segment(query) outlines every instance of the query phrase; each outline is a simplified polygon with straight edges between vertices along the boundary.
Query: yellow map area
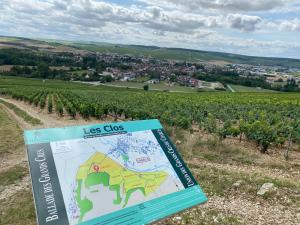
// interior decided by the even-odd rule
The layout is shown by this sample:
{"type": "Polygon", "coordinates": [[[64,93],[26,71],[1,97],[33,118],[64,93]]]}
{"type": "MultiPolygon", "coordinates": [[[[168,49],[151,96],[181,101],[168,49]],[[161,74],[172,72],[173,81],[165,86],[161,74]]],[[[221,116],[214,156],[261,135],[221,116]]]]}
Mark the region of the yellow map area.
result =
{"type": "Polygon", "coordinates": [[[145,197],[152,193],[165,181],[168,176],[166,172],[162,171],[152,172],[135,172],[127,169],[122,166],[112,159],[106,155],[98,152],[96,152],[83,164],[79,168],[76,175],[77,185],[76,198],[78,205],[80,209],[81,219],[86,212],[92,209],[92,203],[90,200],[81,198],[81,190],[83,184],[87,188],[94,185],[101,184],[104,186],[109,187],[110,190],[116,192],[116,199],[112,200],[114,204],[121,204],[125,207],[132,193],[138,190],[142,192],[145,197]]]}

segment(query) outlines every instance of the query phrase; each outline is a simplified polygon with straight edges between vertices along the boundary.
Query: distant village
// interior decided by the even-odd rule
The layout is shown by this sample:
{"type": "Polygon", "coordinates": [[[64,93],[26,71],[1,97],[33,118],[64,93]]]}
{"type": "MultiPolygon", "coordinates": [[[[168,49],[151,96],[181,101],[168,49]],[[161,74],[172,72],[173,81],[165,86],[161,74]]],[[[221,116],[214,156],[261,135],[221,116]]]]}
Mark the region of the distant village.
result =
{"type": "Polygon", "coordinates": [[[146,84],[152,84],[163,83],[167,86],[171,87],[177,85],[189,87],[200,90],[203,89],[226,90],[228,84],[236,84],[253,87],[278,90],[288,85],[292,86],[292,91],[299,90],[300,84],[300,69],[277,66],[271,66],[240,64],[232,64],[224,62],[220,63],[216,62],[199,62],[195,63],[176,60],[166,60],[145,56],[136,56],[124,54],[92,52],[77,53],[47,53],[49,58],[58,61],[64,61],[69,63],[57,66],[49,65],[39,66],[9,65],[4,65],[0,66],[0,72],[12,75],[19,75],[31,77],[43,77],[48,78],[87,82],[98,82],[105,83],[114,81],[125,82],[141,82],[146,84]]]}
{"type": "Polygon", "coordinates": [[[286,82],[289,80],[294,79],[299,85],[300,79],[300,69],[292,68],[287,68],[279,66],[265,66],[257,65],[257,66],[242,64],[229,64],[224,66],[224,68],[234,71],[236,71],[240,76],[247,77],[249,76],[254,77],[261,77],[265,78],[268,83],[273,84],[277,82],[286,82]],[[299,76],[298,76],[294,74],[299,74],[299,76]]]}
{"type": "Polygon", "coordinates": [[[86,68],[89,70],[85,75],[85,79],[91,79],[95,80],[95,76],[103,77],[108,76],[112,77],[115,80],[126,82],[139,80],[148,83],[156,84],[162,81],[166,81],[168,85],[177,84],[190,87],[199,88],[225,89],[224,84],[218,81],[210,81],[210,82],[199,79],[197,75],[221,74],[224,73],[227,75],[237,75],[240,77],[255,79],[261,79],[271,85],[281,85],[291,80],[292,80],[299,86],[300,82],[300,69],[292,68],[286,68],[278,66],[267,66],[240,64],[226,64],[220,65],[213,63],[192,63],[174,60],[161,60],[156,58],[140,56],[122,55],[114,53],[97,53],[96,56],[97,61],[107,65],[104,69],[100,71],[95,68],[86,68]],[[298,73],[299,76],[293,75],[298,73]]]}

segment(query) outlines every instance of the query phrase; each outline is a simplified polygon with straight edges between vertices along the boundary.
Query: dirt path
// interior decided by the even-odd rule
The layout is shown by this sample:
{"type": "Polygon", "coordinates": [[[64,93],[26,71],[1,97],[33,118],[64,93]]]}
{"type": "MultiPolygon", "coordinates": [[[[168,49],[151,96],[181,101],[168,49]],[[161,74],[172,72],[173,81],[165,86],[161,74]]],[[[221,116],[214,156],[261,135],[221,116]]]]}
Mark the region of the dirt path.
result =
{"type": "MultiPolygon", "coordinates": [[[[39,119],[39,120],[44,124],[35,126],[31,126],[25,122],[20,118],[16,116],[14,116],[19,125],[24,129],[43,128],[60,127],[78,125],[82,125],[96,123],[102,123],[106,121],[102,121],[91,118],[88,120],[83,119],[78,116],[78,118],[74,119],[73,119],[68,116],[61,117],[59,116],[54,112],[51,114],[47,113],[45,109],[40,109],[39,107],[35,107],[24,102],[15,100],[10,98],[6,98],[0,97],[0,99],[4,99],[3,100],[13,104],[25,111],[30,115],[35,118],[39,119]]],[[[9,111],[13,111],[8,109],[7,109],[9,111]]],[[[13,112],[10,113],[14,114],[13,112]]]]}
{"type": "MultiPolygon", "coordinates": [[[[23,102],[14,100],[12,99],[0,97],[0,99],[13,104],[25,111],[31,116],[40,120],[44,124],[35,126],[33,127],[36,128],[49,127],[60,126],[64,124],[61,121],[53,119],[53,118],[45,114],[44,114],[42,110],[39,110],[39,111],[31,106],[23,102]]],[[[15,115],[15,118],[19,125],[23,128],[34,128],[29,124],[28,124],[24,121],[22,119],[15,115]]]]}
{"type": "MultiPolygon", "coordinates": [[[[22,128],[24,130],[28,129],[32,129],[33,127],[32,125],[26,122],[21,118],[15,114],[13,110],[10,109],[6,106],[0,103],[0,107],[5,111],[12,120],[16,121],[20,128],[22,128]]],[[[0,99],[2,99],[1,96],[0,99]]]]}

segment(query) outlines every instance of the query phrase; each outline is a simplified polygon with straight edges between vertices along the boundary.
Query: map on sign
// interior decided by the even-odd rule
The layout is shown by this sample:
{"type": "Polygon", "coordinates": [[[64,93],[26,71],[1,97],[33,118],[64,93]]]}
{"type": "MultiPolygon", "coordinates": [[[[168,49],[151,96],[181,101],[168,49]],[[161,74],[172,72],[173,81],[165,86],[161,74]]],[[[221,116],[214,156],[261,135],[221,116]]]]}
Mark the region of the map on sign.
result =
{"type": "Polygon", "coordinates": [[[150,120],[120,123],[115,123],[107,125],[103,124],[89,126],[49,129],[25,132],[25,138],[27,146],[38,220],[38,224],[146,224],[163,218],[169,215],[206,201],[206,197],[177,152],[174,145],[170,141],[157,120],[150,120]]]}
{"type": "Polygon", "coordinates": [[[62,192],[64,199],[67,204],[66,208],[71,224],[76,224],[126,207],[184,189],[176,173],[170,164],[165,154],[151,131],[141,131],[113,136],[108,136],[90,139],[79,139],[67,141],[60,141],[51,143],[51,146],[59,178],[61,182],[62,192]],[[68,163],[71,159],[72,163],[68,163]],[[101,199],[101,202],[96,200],[101,199]]]}

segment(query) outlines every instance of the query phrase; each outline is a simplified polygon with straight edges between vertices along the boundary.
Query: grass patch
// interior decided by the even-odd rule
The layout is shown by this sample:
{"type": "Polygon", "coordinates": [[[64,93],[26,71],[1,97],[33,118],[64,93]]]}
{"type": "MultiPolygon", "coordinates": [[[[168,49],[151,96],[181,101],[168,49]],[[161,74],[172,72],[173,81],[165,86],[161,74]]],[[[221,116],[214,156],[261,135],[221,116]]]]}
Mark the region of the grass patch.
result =
{"type": "Polygon", "coordinates": [[[1,99],[0,98],[0,103],[1,103],[9,108],[14,111],[15,114],[20,117],[25,121],[31,124],[32,125],[37,125],[42,124],[40,120],[31,116],[28,114],[23,110],[19,108],[15,105],[11,103],[4,101],[1,99]]]}
{"type": "Polygon", "coordinates": [[[299,170],[300,172],[300,164],[295,161],[294,161],[292,157],[290,157],[290,159],[286,161],[266,161],[260,164],[261,168],[262,167],[273,169],[278,169],[283,170],[287,172],[292,169],[295,170],[299,170]]]}
{"type": "Polygon", "coordinates": [[[185,140],[185,130],[178,128],[170,126],[166,124],[163,124],[164,129],[165,131],[172,140],[174,143],[174,145],[177,140],[178,140],[182,142],[186,141],[185,140]]]}
{"type": "Polygon", "coordinates": [[[293,72],[292,74],[293,76],[300,77],[300,72],[293,72]]]}
{"type": "Polygon", "coordinates": [[[192,152],[195,157],[199,157],[212,162],[226,164],[236,162],[234,163],[249,164],[256,164],[259,158],[258,154],[251,153],[238,148],[234,148],[230,146],[224,144],[216,138],[210,138],[212,139],[205,140],[199,139],[194,145],[192,149],[192,152]]]}
{"type": "Polygon", "coordinates": [[[250,87],[239,85],[231,85],[230,83],[230,85],[233,89],[234,90],[237,92],[274,92],[276,91],[265,89],[264,89],[256,87],[250,87]]]}
{"type": "Polygon", "coordinates": [[[22,131],[21,130],[15,122],[11,120],[5,111],[0,107],[0,157],[1,157],[6,154],[14,152],[20,149],[23,145],[22,131]]]}
{"type": "Polygon", "coordinates": [[[4,200],[0,202],[0,224],[7,225],[34,225],[36,224],[35,213],[32,195],[31,190],[26,190],[28,191],[21,191],[16,194],[12,198],[4,200]]]}
{"type": "Polygon", "coordinates": [[[76,70],[72,71],[69,71],[70,74],[73,74],[79,76],[84,76],[82,75],[87,74],[90,72],[87,70],[76,70]]]}
{"type": "Polygon", "coordinates": [[[142,82],[142,83],[147,81],[151,79],[149,76],[144,76],[142,77],[138,77],[133,80],[133,82],[142,82]]]}
{"type": "Polygon", "coordinates": [[[16,166],[14,167],[13,167],[0,173],[1,186],[5,186],[16,183],[16,182],[20,180],[25,176],[29,173],[28,172],[27,168],[20,166],[16,166]]]}
{"type": "Polygon", "coordinates": [[[171,138],[174,144],[178,140],[183,144],[177,146],[178,150],[185,159],[188,160],[192,157],[193,159],[198,158],[204,159],[211,162],[223,164],[244,164],[249,165],[254,164],[258,164],[260,157],[260,153],[254,153],[230,146],[224,144],[217,138],[212,137],[206,140],[201,139],[200,137],[195,140],[188,140],[191,134],[182,129],[164,125],[165,129],[167,133],[171,138]]]}
{"type": "Polygon", "coordinates": [[[195,177],[200,184],[206,194],[210,196],[216,195],[220,196],[224,196],[227,191],[232,187],[233,183],[237,181],[240,177],[237,176],[229,173],[226,171],[215,168],[214,167],[200,166],[193,164],[188,164],[188,165],[192,172],[195,177]]]}

